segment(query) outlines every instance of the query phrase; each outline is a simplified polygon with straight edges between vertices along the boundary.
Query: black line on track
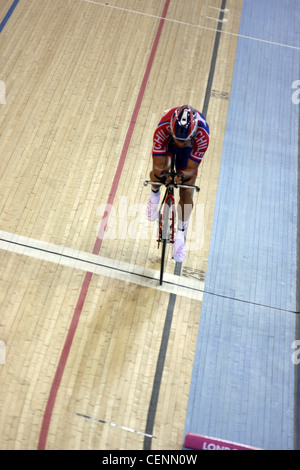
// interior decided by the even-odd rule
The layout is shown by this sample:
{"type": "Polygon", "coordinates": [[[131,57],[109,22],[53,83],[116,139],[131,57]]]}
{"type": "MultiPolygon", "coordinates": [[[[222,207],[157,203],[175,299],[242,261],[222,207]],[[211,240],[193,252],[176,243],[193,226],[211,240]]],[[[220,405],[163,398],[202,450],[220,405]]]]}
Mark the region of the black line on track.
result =
{"type": "MultiPolygon", "coordinates": [[[[148,434],[153,435],[153,431],[159,395],[165,360],[172,321],[176,299],[176,294],[170,294],[170,295],[162,337],[160,349],[157,362],[151,397],[149,406],[145,433],[148,434]]],[[[214,47],[210,67],[210,69],[202,111],[204,116],[206,117],[208,109],[217,59],[221,33],[222,27],[222,21],[224,17],[224,11],[220,11],[219,20],[215,38],[214,47]]],[[[152,442],[151,438],[145,436],[144,441],[144,450],[150,450],[152,442]]],[[[176,263],[174,273],[179,276],[181,272],[181,263],[176,263]]],[[[226,6],[226,0],[222,0],[221,10],[224,10],[226,6]]]]}
{"type": "MultiPolygon", "coordinates": [[[[75,256],[69,255],[55,251],[42,248],[31,245],[4,239],[6,238],[0,238],[0,242],[10,243],[9,244],[26,248],[72,260],[81,262],[95,266],[104,268],[119,272],[140,278],[159,282],[155,277],[133,272],[127,269],[119,268],[121,267],[110,266],[106,264],[93,261],[75,256]]],[[[258,307],[272,309],[278,311],[300,315],[300,305],[297,305],[297,310],[295,311],[275,306],[252,301],[245,299],[241,299],[234,297],[216,293],[217,292],[212,292],[202,289],[196,287],[188,286],[182,284],[164,280],[164,284],[171,286],[175,286],[179,288],[187,289],[191,291],[200,292],[205,294],[251,305],[254,305],[258,307]]],[[[174,275],[180,276],[181,268],[181,263],[176,263],[174,275]]],[[[45,258],[45,262],[52,262],[46,259],[45,258]]],[[[21,253],[13,252],[16,254],[23,254],[21,253]]],[[[88,269],[83,271],[88,272],[88,269]]],[[[75,268],[82,270],[82,268],[75,268]]],[[[300,340],[300,333],[298,337],[300,340]]],[[[175,295],[174,293],[169,295],[175,295]]]]}
{"type": "MultiPolygon", "coordinates": [[[[105,264],[89,260],[75,256],[65,254],[43,248],[37,247],[30,245],[14,241],[8,240],[4,238],[0,238],[0,242],[10,243],[9,244],[26,248],[53,255],[72,260],[76,261],[83,262],[89,265],[105,268],[114,271],[119,272],[140,278],[149,280],[158,281],[155,277],[133,272],[129,270],[118,267],[113,266],[109,266],[105,264]]],[[[186,289],[197,292],[204,292],[204,289],[199,289],[195,287],[190,286],[186,286],[182,284],[164,280],[164,284],[168,284],[168,285],[186,289]]],[[[46,259],[45,259],[46,262],[52,262],[46,259]]],[[[176,269],[174,274],[177,274],[176,269]]],[[[14,253],[17,254],[23,254],[21,253],[14,253]]]]}

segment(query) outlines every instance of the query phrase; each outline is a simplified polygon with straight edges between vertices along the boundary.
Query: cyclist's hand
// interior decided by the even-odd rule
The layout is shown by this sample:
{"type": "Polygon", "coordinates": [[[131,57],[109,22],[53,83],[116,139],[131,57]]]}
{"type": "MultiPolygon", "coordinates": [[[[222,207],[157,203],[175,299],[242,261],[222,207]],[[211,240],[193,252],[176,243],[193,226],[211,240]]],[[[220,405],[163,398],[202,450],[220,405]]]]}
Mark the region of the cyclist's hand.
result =
{"type": "Polygon", "coordinates": [[[177,184],[183,184],[184,180],[184,174],[183,172],[179,170],[176,174],[174,178],[174,183],[177,184]]]}
{"type": "Polygon", "coordinates": [[[160,181],[161,183],[166,185],[172,182],[172,178],[170,172],[166,171],[168,170],[163,170],[165,171],[162,171],[160,177],[160,181]]]}

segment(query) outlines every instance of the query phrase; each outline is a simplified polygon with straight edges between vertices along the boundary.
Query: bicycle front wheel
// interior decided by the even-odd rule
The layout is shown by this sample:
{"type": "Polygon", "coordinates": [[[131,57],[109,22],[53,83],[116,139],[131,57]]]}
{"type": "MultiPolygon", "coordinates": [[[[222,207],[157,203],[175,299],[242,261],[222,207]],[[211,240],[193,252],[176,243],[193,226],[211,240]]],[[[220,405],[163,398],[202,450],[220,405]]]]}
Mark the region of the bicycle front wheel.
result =
{"type": "Polygon", "coordinates": [[[172,202],[171,198],[166,201],[164,208],[161,231],[161,235],[162,249],[161,255],[160,278],[160,285],[162,285],[163,279],[164,270],[165,266],[166,248],[167,243],[170,242],[170,234],[172,223],[172,202]]]}
{"type": "Polygon", "coordinates": [[[163,238],[162,243],[161,261],[160,272],[160,285],[162,285],[163,281],[163,275],[164,271],[165,259],[166,248],[167,240],[163,238]]]}

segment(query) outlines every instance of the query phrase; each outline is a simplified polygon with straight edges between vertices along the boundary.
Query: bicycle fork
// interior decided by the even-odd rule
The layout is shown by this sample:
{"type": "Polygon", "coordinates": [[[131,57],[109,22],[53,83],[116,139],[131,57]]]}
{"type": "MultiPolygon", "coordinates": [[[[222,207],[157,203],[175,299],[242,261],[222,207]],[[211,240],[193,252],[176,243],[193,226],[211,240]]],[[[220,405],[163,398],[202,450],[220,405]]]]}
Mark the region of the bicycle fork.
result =
{"type": "Polygon", "coordinates": [[[174,244],[175,228],[175,220],[176,216],[175,211],[175,201],[174,194],[170,193],[167,193],[164,198],[161,204],[159,215],[159,219],[158,242],[158,248],[161,241],[164,240],[169,243],[174,244]]]}

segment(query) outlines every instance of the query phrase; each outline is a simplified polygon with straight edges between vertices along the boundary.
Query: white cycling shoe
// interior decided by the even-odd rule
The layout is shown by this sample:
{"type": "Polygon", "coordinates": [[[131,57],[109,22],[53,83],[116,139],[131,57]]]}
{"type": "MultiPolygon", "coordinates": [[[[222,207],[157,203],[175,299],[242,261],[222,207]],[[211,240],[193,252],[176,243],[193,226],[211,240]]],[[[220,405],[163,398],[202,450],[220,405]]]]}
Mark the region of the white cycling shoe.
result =
{"type": "Polygon", "coordinates": [[[152,191],[151,190],[147,206],[146,212],[147,218],[151,222],[157,219],[158,215],[158,208],[160,196],[160,192],[159,190],[156,194],[152,191]]]}

